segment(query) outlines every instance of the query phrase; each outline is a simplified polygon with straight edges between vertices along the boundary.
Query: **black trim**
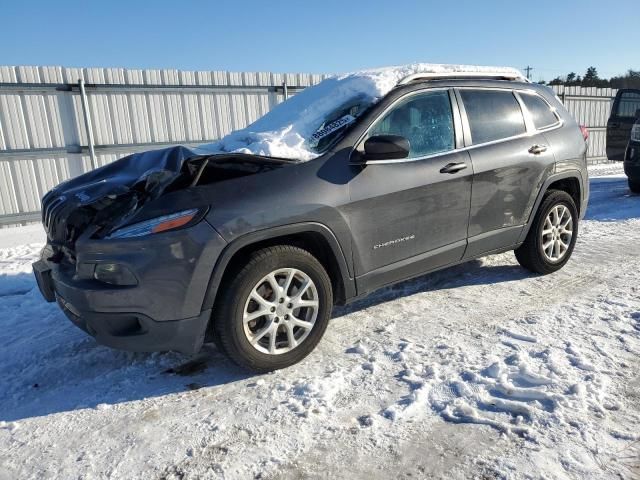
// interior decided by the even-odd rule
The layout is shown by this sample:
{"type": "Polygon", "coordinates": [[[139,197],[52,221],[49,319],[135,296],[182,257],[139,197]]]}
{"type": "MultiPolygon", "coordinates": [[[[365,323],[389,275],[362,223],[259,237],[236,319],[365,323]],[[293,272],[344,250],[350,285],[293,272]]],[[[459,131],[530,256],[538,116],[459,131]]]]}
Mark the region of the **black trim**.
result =
{"type": "Polygon", "coordinates": [[[372,292],[380,288],[413,278],[460,262],[463,256],[467,246],[467,240],[465,239],[393,263],[376,269],[357,277],[357,289],[359,294],[365,292],[372,292]]]}
{"type": "Polygon", "coordinates": [[[528,219],[524,226],[519,238],[518,243],[523,243],[530,229],[538,209],[546,192],[551,184],[557,181],[572,178],[578,179],[579,185],[580,205],[576,206],[578,210],[579,217],[582,218],[585,206],[585,200],[582,193],[585,192],[583,181],[579,170],[569,170],[564,172],[550,175],[545,181],[540,189],[537,197],[528,219]]]}
{"type": "Polygon", "coordinates": [[[91,335],[100,344],[118,349],[138,352],[177,351],[189,355],[197,353],[203,345],[211,311],[205,310],[195,317],[168,321],[156,321],[144,315],[137,313],[109,313],[80,311],[60,296],[56,294],[56,299],[63,312],[74,325],[91,335]]]}
{"type": "MultiPolygon", "coordinates": [[[[407,274],[407,275],[391,282],[374,288],[370,290],[359,292],[357,296],[347,299],[346,303],[349,304],[362,299],[379,289],[406,281],[425,275],[427,275],[463,264],[467,263],[475,259],[484,257],[485,256],[498,254],[514,250],[520,246],[522,242],[505,247],[501,247],[478,255],[473,257],[466,257],[459,260],[435,267],[422,271],[416,270],[407,274]]],[[[421,255],[410,258],[410,260],[414,260],[421,255]]]]}
{"type": "Polygon", "coordinates": [[[345,302],[356,295],[356,285],[351,270],[352,266],[347,262],[342,248],[333,232],[325,225],[314,222],[306,222],[304,223],[290,224],[250,233],[242,236],[228,244],[218,258],[209,281],[202,309],[205,310],[213,308],[215,301],[223,276],[232,257],[241,249],[255,243],[290,235],[308,233],[320,233],[331,247],[333,256],[338,265],[344,290],[345,302]]]}

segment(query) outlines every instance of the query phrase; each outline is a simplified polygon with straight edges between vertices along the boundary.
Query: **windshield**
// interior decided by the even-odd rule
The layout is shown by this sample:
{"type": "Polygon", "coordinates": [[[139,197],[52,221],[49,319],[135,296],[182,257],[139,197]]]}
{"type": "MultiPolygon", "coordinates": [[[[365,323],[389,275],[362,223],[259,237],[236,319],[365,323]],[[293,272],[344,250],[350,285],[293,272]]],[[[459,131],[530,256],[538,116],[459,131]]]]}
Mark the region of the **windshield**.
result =
{"type": "Polygon", "coordinates": [[[325,152],[339,140],[360,115],[376,102],[379,97],[370,95],[359,86],[338,78],[329,78],[314,86],[308,88],[279,104],[265,115],[244,129],[232,132],[218,142],[200,147],[225,152],[247,153],[305,161],[316,157],[325,152]]]}
{"type": "Polygon", "coordinates": [[[360,116],[372,105],[372,101],[367,101],[364,96],[360,96],[347,102],[328,114],[311,135],[305,140],[309,148],[316,153],[320,154],[326,151],[338,141],[355,121],[360,116]]]}

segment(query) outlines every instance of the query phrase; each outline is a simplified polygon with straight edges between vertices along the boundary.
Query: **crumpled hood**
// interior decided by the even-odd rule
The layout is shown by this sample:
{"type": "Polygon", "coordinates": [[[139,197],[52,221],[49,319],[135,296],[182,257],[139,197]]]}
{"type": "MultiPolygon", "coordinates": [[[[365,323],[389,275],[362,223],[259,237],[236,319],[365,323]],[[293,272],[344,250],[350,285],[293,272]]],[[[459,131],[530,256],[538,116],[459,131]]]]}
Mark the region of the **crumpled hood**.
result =
{"type": "Polygon", "coordinates": [[[174,179],[181,170],[184,162],[199,155],[189,148],[182,146],[168,148],[143,152],[126,156],[116,161],[62,183],[53,189],[52,192],[74,196],[82,204],[89,203],[97,198],[113,193],[117,194],[139,182],[145,182],[146,186],[158,189],[174,179]]]}
{"type": "Polygon", "coordinates": [[[195,186],[200,182],[209,184],[272,169],[293,162],[289,161],[238,153],[230,154],[218,153],[213,155],[201,149],[176,146],[163,149],[136,153],[62,183],[45,195],[42,201],[42,220],[50,243],[55,246],[71,248],[79,235],[88,229],[105,234],[114,227],[124,224],[144,205],[167,192],[195,186]]]}

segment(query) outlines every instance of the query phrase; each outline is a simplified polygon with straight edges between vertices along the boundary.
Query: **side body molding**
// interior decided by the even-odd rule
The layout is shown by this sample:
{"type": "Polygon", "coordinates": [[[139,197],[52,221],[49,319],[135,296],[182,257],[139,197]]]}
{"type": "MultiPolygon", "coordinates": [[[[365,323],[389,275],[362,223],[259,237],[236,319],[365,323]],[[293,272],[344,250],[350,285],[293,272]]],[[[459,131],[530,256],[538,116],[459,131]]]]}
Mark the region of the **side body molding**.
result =
{"type": "Polygon", "coordinates": [[[232,257],[241,249],[252,244],[263,241],[296,234],[309,233],[321,234],[330,246],[332,254],[336,262],[344,289],[345,301],[356,296],[355,280],[353,276],[351,263],[347,262],[343,249],[332,231],[324,224],[313,222],[304,222],[302,223],[290,224],[253,232],[243,235],[232,241],[224,248],[215,265],[207,288],[207,292],[201,310],[211,309],[213,305],[225,271],[232,257]]]}

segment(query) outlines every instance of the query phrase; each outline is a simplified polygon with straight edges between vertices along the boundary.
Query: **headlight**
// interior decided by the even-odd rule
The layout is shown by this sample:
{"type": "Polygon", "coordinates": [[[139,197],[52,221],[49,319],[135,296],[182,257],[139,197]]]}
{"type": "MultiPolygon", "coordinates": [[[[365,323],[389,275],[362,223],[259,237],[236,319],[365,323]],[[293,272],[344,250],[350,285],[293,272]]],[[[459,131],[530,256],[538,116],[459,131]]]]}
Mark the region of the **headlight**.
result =
{"type": "Polygon", "coordinates": [[[632,128],[631,133],[631,140],[633,141],[640,142],[640,123],[635,123],[632,128]]]}
{"type": "Polygon", "coordinates": [[[183,226],[190,222],[198,213],[198,209],[191,209],[159,217],[124,227],[116,230],[106,237],[108,239],[115,239],[137,237],[143,236],[175,229],[183,226]]]}

